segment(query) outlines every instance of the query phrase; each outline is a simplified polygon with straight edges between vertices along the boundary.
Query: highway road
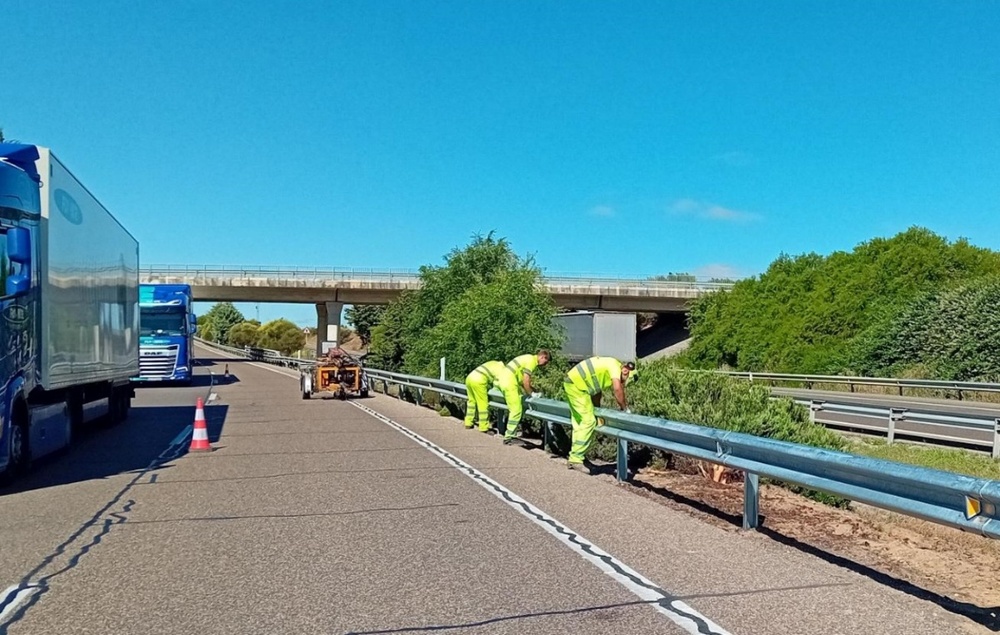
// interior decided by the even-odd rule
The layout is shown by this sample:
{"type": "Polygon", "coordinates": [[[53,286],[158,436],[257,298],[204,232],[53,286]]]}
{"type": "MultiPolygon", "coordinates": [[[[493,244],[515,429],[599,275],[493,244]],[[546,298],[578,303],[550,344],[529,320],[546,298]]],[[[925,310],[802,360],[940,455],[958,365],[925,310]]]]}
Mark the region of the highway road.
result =
{"type": "Polygon", "coordinates": [[[508,446],[429,410],[382,396],[352,402],[301,400],[293,371],[228,359],[233,378],[212,389],[218,397],[207,410],[213,453],[185,454],[195,398],[208,395],[207,372],[220,373],[223,360],[207,361],[198,370],[199,385],[189,388],[142,387],[128,423],[91,434],[69,452],[46,463],[0,495],[0,634],[85,633],[488,633],[618,633],[807,635],[857,633],[931,634],[988,632],[932,604],[762,535],[710,525],[615,484],[611,476],[584,476],[536,450],[508,446]]]}
{"type": "MultiPolygon", "coordinates": [[[[910,397],[834,391],[821,391],[775,387],[771,393],[777,396],[787,396],[799,400],[820,400],[832,403],[879,408],[905,408],[908,416],[919,418],[920,413],[937,414],[990,420],[1000,418],[1000,404],[982,402],[910,397]]],[[[909,421],[904,418],[896,424],[896,435],[910,439],[929,438],[988,451],[992,448],[994,436],[992,430],[967,428],[946,424],[909,421]]],[[[875,433],[884,436],[888,429],[888,418],[820,411],[817,415],[817,420],[832,427],[875,433]]]]}

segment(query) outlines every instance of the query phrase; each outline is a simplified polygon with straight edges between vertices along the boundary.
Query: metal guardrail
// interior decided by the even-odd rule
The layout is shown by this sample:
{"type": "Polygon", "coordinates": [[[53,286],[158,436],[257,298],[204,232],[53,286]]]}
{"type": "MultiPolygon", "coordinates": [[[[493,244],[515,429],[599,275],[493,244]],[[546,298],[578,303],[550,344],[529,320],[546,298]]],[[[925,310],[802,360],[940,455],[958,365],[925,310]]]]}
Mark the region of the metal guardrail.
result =
{"type": "MultiPolygon", "coordinates": [[[[745,473],[743,526],[754,529],[759,523],[759,477],[763,477],[793,484],[996,539],[1000,537],[1000,481],[978,478],[722,430],[600,408],[596,412],[605,422],[596,432],[617,439],[616,471],[619,480],[628,481],[628,444],[633,443],[741,470],[745,473]]],[[[424,390],[463,400],[467,399],[465,384],[367,368],[366,372],[373,383],[382,382],[384,391],[392,384],[413,388],[421,395],[424,390]]],[[[550,424],[571,427],[569,408],[563,402],[545,398],[526,399],[525,415],[550,424]]],[[[275,351],[229,347],[199,340],[203,343],[238,356],[288,366],[299,366],[312,361],[282,356],[275,351]]],[[[494,390],[489,392],[491,407],[506,410],[502,394],[494,390]]],[[[845,412],[855,412],[866,408],[839,404],[832,407],[845,412]]],[[[931,416],[943,423],[952,417],[931,416]]]]}
{"type": "Polygon", "coordinates": [[[942,441],[950,443],[985,447],[989,449],[993,458],[1000,458],[1000,418],[950,415],[916,411],[899,407],[880,407],[838,403],[821,400],[809,400],[794,398],[796,403],[809,407],[811,421],[831,427],[864,429],[872,432],[885,433],[889,444],[893,443],[897,435],[910,437],[926,441],[942,441]],[[864,417],[886,422],[886,427],[879,425],[867,425],[854,422],[845,422],[820,420],[823,412],[864,417]],[[925,426],[932,426],[941,432],[918,432],[897,430],[899,422],[908,422],[925,426]],[[954,436],[955,430],[969,430],[989,433],[989,440],[981,440],[971,437],[954,436]]]}
{"type": "MultiPolygon", "coordinates": [[[[927,442],[941,442],[981,447],[989,450],[993,458],[1000,458],[1000,418],[947,415],[914,411],[905,408],[864,406],[838,403],[827,400],[809,400],[796,398],[792,400],[809,408],[811,421],[830,427],[858,429],[876,433],[885,433],[889,444],[893,443],[898,435],[927,442]],[[822,420],[823,412],[836,414],[855,415],[886,422],[886,426],[822,420]],[[929,426],[934,426],[942,432],[897,431],[897,424],[904,421],[929,426]],[[955,436],[955,430],[970,430],[990,433],[987,440],[955,436]]],[[[297,367],[314,364],[314,360],[284,357],[277,351],[258,348],[242,349],[213,343],[194,338],[200,342],[238,356],[288,367],[297,367]]],[[[723,373],[733,376],[749,375],[749,373],[723,373]]],[[[819,376],[802,376],[780,375],[780,377],[823,377],[819,376]]],[[[413,388],[426,388],[432,384],[422,384],[413,388]]],[[[439,381],[424,379],[429,382],[439,381]]]]}
{"type": "Polygon", "coordinates": [[[752,382],[756,380],[774,383],[804,383],[809,390],[816,384],[847,384],[853,393],[855,386],[875,386],[897,388],[902,396],[904,388],[955,391],[961,400],[963,392],[1000,392],[1000,383],[971,382],[940,380],[888,378],[848,376],[790,374],[724,371],[703,371],[747,379],[752,382]]]}
{"type": "MultiPolygon", "coordinates": [[[[151,265],[140,268],[140,275],[147,278],[177,276],[208,276],[224,278],[243,278],[262,277],[280,279],[300,280],[314,278],[345,280],[377,280],[419,284],[421,280],[417,270],[406,269],[284,267],[242,267],[199,265],[185,266],[151,265]]],[[[603,275],[557,275],[543,275],[543,283],[551,287],[618,287],[651,290],[691,289],[708,291],[732,288],[734,283],[696,277],[692,280],[665,281],[639,277],[614,277],[603,275]]]]}
{"type": "MultiPolygon", "coordinates": [[[[759,523],[759,476],[801,486],[996,539],[1000,537],[1000,482],[753,436],[745,434],[605,409],[596,410],[606,423],[596,431],[617,440],[617,472],[619,480],[628,480],[628,444],[634,443],[744,471],[744,528],[755,528],[759,523]]],[[[376,384],[381,381],[386,391],[389,383],[466,400],[465,385],[453,382],[369,369],[368,374],[376,384]]],[[[570,427],[570,414],[566,403],[545,398],[526,399],[526,415],[548,423],[570,427]]],[[[491,407],[504,408],[502,395],[491,390],[491,407]]]]}

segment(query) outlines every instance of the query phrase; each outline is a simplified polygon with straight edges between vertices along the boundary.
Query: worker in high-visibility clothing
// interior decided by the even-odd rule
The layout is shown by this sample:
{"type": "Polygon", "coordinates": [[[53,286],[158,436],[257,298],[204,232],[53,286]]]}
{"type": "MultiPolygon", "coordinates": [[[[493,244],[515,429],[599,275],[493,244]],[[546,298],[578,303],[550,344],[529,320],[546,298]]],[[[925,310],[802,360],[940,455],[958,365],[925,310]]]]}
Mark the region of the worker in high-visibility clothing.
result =
{"type": "Polygon", "coordinates": [[[564,380],[564,389],[571,413],[573,431],[572,436],[572,444],[567,463],[568,468],[590,473],[590,467],[585,464],[585,455],[593,440],[595,429],[598,423],[593,409],[600,404],[603,391],[611,387],[617,402],[622,411],[629,412],[626,399],[625,386],[630,374],[635,368],[634,362],[623,363],[612,357],[595,356],[584,360],[572,368],[567,374],[564,380]]]}
{"type": "Polygon", "coordinates": [[[509,420],[515,422],[515,426],[520,421],[523,411],[522,403],[514,373],[500,361],[487,361],[468,374],[465,381],[468,399],[464,425],[468,429],[473,428],[477,419],[480,432],[493,434],[489,424],[488,407],[489,402],[488,391],[494,386],[503,393],[509,412],[509,420]]]}
{"type": "MultiPolygon", "coordinates": [[[[540,396],[535,391],[531,381],[531,374],[539,367],[544,367],[550,360],[549,351],[542,349],[535,354],[526,354],[516,357],[505,365],[514,373],[516,383],[520,387],[523,396],[540,396]]],[[[511,416],[508,421],[504,437],[504,445],[510,445],[516,437],[520,421],[520,416],[516,419],[511,416]]]]}

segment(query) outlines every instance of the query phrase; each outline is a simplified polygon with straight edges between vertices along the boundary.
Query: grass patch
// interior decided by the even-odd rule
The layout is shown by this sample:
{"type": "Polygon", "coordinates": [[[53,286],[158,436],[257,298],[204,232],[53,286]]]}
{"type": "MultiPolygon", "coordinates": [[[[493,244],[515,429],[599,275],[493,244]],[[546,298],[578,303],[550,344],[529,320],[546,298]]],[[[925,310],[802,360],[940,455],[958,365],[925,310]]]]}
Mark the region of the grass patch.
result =
{"type": "Polygon", "coordinates": [[[881,440],[857,440],[845,450],[859,455],[972,476],[1000,480],[1000,461],[993,459],[989,456],[959,449],[939,448],[901,443],[889,444],[881,440]]]}

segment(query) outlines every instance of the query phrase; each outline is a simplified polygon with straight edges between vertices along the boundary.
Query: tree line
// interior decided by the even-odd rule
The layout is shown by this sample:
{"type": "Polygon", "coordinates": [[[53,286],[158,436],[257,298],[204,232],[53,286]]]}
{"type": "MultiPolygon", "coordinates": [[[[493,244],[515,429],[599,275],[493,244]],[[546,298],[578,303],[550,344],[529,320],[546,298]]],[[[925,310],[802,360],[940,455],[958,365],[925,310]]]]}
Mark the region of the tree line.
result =
{"type": "Polygon", "coordinates": [[[258,320],[248,319],[231,303],[223,302],[214,305],[203,315],[198,317],[198,336],[208,341],[238,347],[257,347],[279,351],[284,355],[290,355],[303,348],[306,336],[302,329],[287,319],[281,318],[262,324],[258,320]]]}

